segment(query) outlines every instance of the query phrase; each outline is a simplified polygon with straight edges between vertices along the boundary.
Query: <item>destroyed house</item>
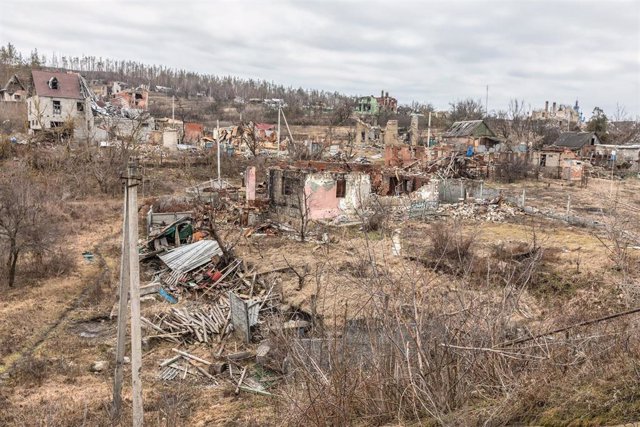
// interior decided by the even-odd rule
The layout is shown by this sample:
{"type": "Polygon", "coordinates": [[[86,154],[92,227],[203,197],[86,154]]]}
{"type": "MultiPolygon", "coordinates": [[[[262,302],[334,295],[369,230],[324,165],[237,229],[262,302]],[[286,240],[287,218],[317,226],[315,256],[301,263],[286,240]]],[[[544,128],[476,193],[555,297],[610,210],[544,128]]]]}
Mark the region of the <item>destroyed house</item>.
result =
{"type": "Polygon", "coordinates": [[[148,101],[149,93],[147,89],[141,88],[134,89],[129,89],[118,92],[113,95],[113,103],[123,108],[128,108],[142,110],[146,110],[148,105],[148,101]]]}
{"type": "Polygon", "coordinates": [[[14,74],[0,90],[0,102],[4,101],[9,102],[24,101],[26,97],[26,88],[20,80],[17,75],[14,74]]]}
{"type": "Polygon", "coordinates": [[[369,96],[359,97],[356,102],[355,113],[362,115],[376,115],[383,111],[397,112],[398,103],[396,98],[390,97],[388,92],[381,91],[381,97],[369,96]]]}
{"type": "Polygon", "coordinates": [[[32,75],[32,87],[30,96],[27,100],[28,117],[30,134],[61,128],[63,134],[76,140],[89,137],[94,125],[94,119],[91,107],[90,96],[86,83],[79,74],[71,72],[57,72],[41,70],[33,70],[32,75]]]}
{"type": "Polygon", "coordinates": [[[342,168],[334,170],[305,169],[295,168],[287,169],[277,167],[269,169],[269,201],[271,209],[276,213],[295,218],[305,217],[311,219],[330,219],[341,215],[352,216],[367,203],[371,193],[371,179],[369,173],[358,171],[350,171],[342,168]]]}
{"type": "Polygon", "coordinates": [[[444,143],[459,151],[468,151],[469,147],[473,147],[473,152],[477,152],[490,151],[496,147],[501,141],[489,127],[484,120],[471,120],[467,121],[460,121],[456,122],[442,135],[444,143]]]}
{"type": "Polygon", "coordinates": [[[367,96],[365,97],[361,97],[357,99],[357,103],[355,109],[356,113],[366,115],[375,115],[379,112],[377,100],[374,96],[367,96]]]}
{"type": "Polygon", "coordinates": [[[593,150],[595,145],[600,145],[601,143],[597,135],[593,132],[563,132],[553,144],[553,146],[570,150],[583,156],[587,156],[593,150]]]}
{"type": "Polygon", "coordinates": [[[204,128],[203,124],[194,122],[184,122],[184,133],[183,142],[189,144],[194,144],[199,142],[204,136],[204,128]]]}
{"type": "Polygon", "coordinates": [[[275,135],[276,126],[271,124],[263,123],[256,123],[254,127],[254,135],[256,139],[262,140],[267,139],[271,139],[272,135],[275,135]]]}
{"type": "Polygon", "coordinates": [[[559,179],[561,177],[563,165],[567,160],[572,160],[576,159],[576,154],[570,150],[565,148],[551,145],[533,152],[531,158],[531,164],[541,172],[542,176],[559,179]]]}

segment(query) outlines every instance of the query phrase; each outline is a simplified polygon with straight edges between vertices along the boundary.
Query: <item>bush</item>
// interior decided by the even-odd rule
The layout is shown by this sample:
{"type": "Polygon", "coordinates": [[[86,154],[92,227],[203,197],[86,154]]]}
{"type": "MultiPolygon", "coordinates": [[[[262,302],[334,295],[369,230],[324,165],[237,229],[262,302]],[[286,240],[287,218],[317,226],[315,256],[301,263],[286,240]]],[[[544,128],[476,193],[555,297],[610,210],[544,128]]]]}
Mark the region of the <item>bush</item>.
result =
{"type": "Polygon", "coordinates": [[[495,165],[495,178],[496,180],[508,183],[512,183],[526,178],[529,172],[532,168],[530,164],[526,159],[520,158],[516,158],[512,160],[501,161],[495,165]]]}
{"type": "Polygon", "coordinates": [[[426,235],[430,241],[430,246],[427,252],[427,261],[437,269],[447,271],[456,274],[460,273],[469,269],[473,256],[473,248],[475,241],[475,235],[463,236],[460,224],[454,223],[436,223],[430,227],[426,235]]]}

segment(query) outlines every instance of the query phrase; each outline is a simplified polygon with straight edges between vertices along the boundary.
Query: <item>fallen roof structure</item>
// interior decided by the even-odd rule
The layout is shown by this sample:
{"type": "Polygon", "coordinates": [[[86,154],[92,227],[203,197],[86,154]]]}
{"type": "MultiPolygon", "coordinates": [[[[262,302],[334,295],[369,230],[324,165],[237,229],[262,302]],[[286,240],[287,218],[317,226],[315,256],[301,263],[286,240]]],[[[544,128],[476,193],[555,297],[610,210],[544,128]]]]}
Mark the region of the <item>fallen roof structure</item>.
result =
{"type": "Polygon", "coordinates": [[[208,263],[215,256],[222,256],[223,252],[218,243],[212,240],[202,240],[194,243],[179,247],[159,256],[159,257],[171,270],[186,273],[208,263]]]}

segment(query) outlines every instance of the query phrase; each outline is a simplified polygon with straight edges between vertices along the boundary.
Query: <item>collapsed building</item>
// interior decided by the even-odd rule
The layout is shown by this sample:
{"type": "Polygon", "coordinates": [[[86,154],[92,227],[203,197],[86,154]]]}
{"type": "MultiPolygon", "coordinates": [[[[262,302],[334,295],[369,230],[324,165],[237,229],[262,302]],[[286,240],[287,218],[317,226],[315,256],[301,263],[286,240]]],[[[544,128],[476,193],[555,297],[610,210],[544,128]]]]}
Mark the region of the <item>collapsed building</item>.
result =
{"type": "Polygon", "coordinates": [[[127,108],[141,110],[147,110],[148,105],[149,91],[143,87],[139,87],[135,89],[126,89],[118,92],[113,95],[112,104],[117,105],[123,108],[127,108]]]}
{"type": "Polygon", "coordinates": [[[325,163],[324,165],[331,165],[331,169],[321,169],[312,166],[305,168],[289,168],[277,167],[269,169],[268,188],[270,206],[276,213],[291,217],[300,217],[312,219],[325,219],[334,218],[340,215],[356,215],[359,210],[366,206],[372,191],[372,184],[370,174],[364,171],[355,171],[338,164],[325,163]]]}

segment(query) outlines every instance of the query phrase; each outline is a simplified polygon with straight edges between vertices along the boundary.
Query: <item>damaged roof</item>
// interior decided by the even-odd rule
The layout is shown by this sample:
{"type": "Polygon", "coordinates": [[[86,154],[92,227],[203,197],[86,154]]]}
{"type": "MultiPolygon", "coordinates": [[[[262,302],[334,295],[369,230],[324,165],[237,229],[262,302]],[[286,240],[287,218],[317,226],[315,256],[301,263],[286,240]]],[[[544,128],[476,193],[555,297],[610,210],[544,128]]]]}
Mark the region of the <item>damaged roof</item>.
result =
{"type": "Polygon", "coordinates": [[[22,83],[16,74],[13,74],[9,79],[3,88],[0,88],[0,92],[7,92],[11,94],[16,92],[18,90],[26,90],[25,86],[22,83]],[[17,87],[20,89],[15,89],[17,87]],[[15,90],[10,90],[13,88],[15,90]]]}
{"type": "Polygon", "coordinates": [[[476,137],[480,137],[484,136],[491,137],[496,137],[495,133],[493,132],[483,120],[471,120],[467,121],[460,121],[454,122],[452,126],[443,134],[443,137],[467,137],[471,136],[476,137]]]}
{"type": "Polygon", "coordinates": [[[223,252],[216,241],[208,240],[201,240],[201,241],[178,247],[164,254],[158,256],[171,270],[186,273],[206,264],[211,261],[212,257],[217,256],[222,256],[223,252]]]}
{"type": "Polygon", "coordinates": [[[600,141],[597,136],[594,132],[563,132],[553,144],[555,146],[560,147],[564,147],[572,149],[579,149],[587,145],[593,145],[600,144],[600,141]]]}
{"type": "Polygon", "coordinates": [[[258,130],[266,130],[264,131],[275,129],[275,125],[264,123],[256,123],[255,125],[255,129],[258,130]]]}
{"type": "Polygon", "coordinates": [[[80,75],[76,73],[57,72],[51,71],[37,70],[33,70],[32,73],[35,94],[39,96],[57,98],[84,99],[82,92],[80,75]],[[53,79],[57,80],[57,89],[50,83],[53,79]]]}

